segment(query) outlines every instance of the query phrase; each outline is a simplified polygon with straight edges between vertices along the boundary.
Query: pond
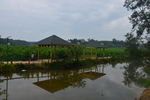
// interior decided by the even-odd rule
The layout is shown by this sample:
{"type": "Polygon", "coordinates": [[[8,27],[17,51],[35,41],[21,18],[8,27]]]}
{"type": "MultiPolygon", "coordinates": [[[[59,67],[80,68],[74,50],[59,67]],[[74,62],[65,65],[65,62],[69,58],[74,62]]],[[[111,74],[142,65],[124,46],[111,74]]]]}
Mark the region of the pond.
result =
{"type": "Polygon", "coordinates": [[[99,65],[88,68],[84,68],[71,70],[61,70],[46,71],[40,70],[42,71],[23,71],[19,73],[15,73],[6,75],[1,75],[0,78],[1,79],[0,84],[0,100],[134,100],[138,97],[139,97],[142,92],[144,89],[143,87],[139,85],[134,82],[134,78],[137,76],[136,71],[132,68],[134,67],[130,68],[129,63],[120,63],[114,64],[108,63],[110,64],[99,64],[99,65]]]}

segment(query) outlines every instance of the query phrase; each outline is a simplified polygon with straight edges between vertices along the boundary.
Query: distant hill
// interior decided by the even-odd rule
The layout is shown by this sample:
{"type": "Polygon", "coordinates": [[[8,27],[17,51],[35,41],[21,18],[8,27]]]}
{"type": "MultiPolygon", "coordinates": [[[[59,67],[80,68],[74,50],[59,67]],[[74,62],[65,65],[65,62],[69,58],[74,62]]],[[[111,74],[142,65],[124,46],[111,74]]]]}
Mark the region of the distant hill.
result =
{"type": "MultiPolygon", "coordinates": [[[[121,40],[118,40],[114,39],[111,41],[100,41],[92,39],[85,40],[83,39],[69,39],[68,41],[73,44],[77,44],[86,45],[84,46],[88,45],[92,45],[105,47],[112,48],[121,48],[125,47],[125,42],[121,40]]],[[[11,45],[26,45],[31,46],[29,45],[33,45],[37,42],[30,42],[23,40],[18,40],[10,39],[8,40],[11,45]]],[[[5,38],[0,38],[0,44],[2,45],[6,45],[7,43],[7,39],[5,38]]]]}
{"type": "MultiPolygon", "coordinates": [[[[35,43],[33,42],[29,42],[22,40],[17,40],[9,39],[8,42],[12,45],[33,45],[35,43]]],[[[7,43],[7,39],[1,38],[0,39],[0,44],[2,45],[6,45],[7,43]]]]}

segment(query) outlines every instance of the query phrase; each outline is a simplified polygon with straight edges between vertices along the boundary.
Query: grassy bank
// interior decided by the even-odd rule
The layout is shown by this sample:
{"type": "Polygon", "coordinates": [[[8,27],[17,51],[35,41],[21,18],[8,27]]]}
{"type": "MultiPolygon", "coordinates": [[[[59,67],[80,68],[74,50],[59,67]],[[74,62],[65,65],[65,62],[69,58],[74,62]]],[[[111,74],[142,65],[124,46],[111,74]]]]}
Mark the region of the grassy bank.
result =
{"type": "Polygon", "coordinates": [[[55,70],[70,69],[74,69],[86,67],[90,67],[101,63],[108,63],[109,61],[105,59],[101,60],[96,60],[86,59],[88,60],[83,60],[78,62],[74,61],[68,62],[61,62],[45,63],[41,64],[37,65],[38,64],[15,64],[17,65],[9,64],[0,64],[0,73],[8,73],[20,71],[25,70],[55,70]]]}

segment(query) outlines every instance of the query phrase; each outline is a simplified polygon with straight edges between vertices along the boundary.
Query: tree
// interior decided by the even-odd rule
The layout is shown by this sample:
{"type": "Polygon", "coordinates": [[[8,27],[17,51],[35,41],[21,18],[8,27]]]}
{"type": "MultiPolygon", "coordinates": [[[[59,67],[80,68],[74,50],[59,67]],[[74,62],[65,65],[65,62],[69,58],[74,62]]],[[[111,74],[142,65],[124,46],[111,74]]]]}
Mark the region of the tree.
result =
{"type": "Polygon", "coordinates": [[[132,11],[132,13],[130,17],[129,18],[129,19],[132,24],[132,32],[136,32],[138,37],[140,37],[145,33],[150,34],[150,0],[126,0],[124,4],[124,8],[125,7],[130,11],[132,11]]]}
{"type": "Polygon", "coordinates": [[[73,44],[83,44],[87,42],[83,39],[69,39],[69,41],[73,44]]]}
{"type": "Polygon", "coordinates": [[[114,37],[112,40],[113,43],[116,43],[117,41],[114,37]]]}
{"type": "Polygon", "coordinates": [[[134,37],[134,35],[129,33],[128,33],[124,36],[126,36],[126,42],[125,40],[126,44],[126,50],[129,54],[130,57],[135,57],[139,56],[139,51],[138,46],[139,48],[139,42],[137,37],[134,37]]]}
{"type": "Polygon", "coordinates": [[[74,58],[76,62],[79,62],[80,59],[82,54],[83,54],[83,47],[79,45],[74,45],[71,49],[72,57],[74,58]]]}

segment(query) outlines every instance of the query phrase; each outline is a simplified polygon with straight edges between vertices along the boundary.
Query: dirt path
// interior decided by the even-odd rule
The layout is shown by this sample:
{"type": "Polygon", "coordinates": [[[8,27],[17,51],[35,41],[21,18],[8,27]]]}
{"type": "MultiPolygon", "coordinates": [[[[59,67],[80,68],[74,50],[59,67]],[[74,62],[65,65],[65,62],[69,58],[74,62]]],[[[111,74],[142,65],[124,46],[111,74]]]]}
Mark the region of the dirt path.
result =
{"type": "Polygon", "coordinates": [[[146,89],[145,89],[142,94],[139,100],[150,100],[150,87],[146,89]]]}
{"type": "MultiPolygon", "coordinates": [[[[47,59],[43,59],[43,60],[30,61],[15,61],[9,62],[11,61],[7,62],[10,64],[12,63],[13,64],[39,64],[49,62],[51,61],[47,59]]],[[[8,63],[5,61],[1,63],[7,64],[8,63]]]]}
{"type": "MultiPolygon", "coordinates": [[[[14,61],[10,62],[12,61],[7,62],[7,61],[2,62],[2,63],[7,64],[7,63],[12,64],[35,64],[48,63],[49,62],[50,64],[51,60],[49,59],[50,60],[46,59],[39,59],[41,60],[31,61],[14,61]]],[[[97,57],[99,58],[94,57],[90,57],[90,59],[100,59],[98,60],[103,59],[110,59],[112,57],[97,57]]],[[[83,58],[80,60],[85,60],[83,58]]],[[[89,57],[88,56],[88,58],[89,58],[89,57]]]]}

